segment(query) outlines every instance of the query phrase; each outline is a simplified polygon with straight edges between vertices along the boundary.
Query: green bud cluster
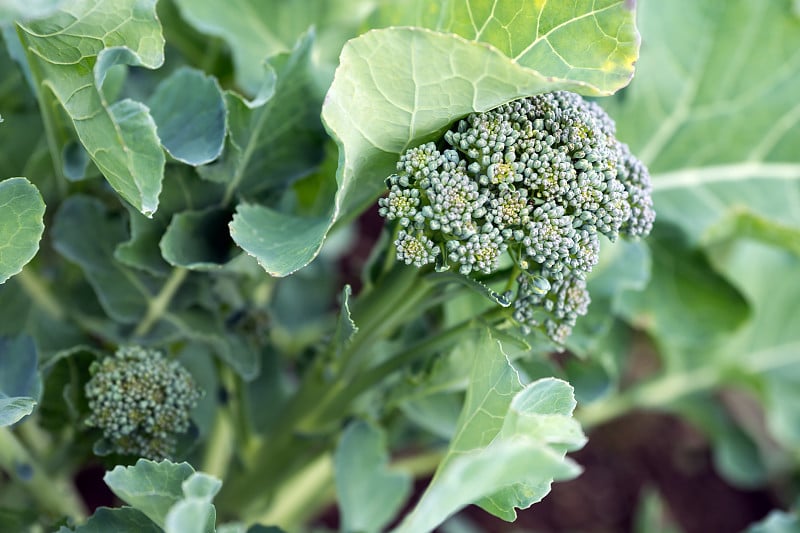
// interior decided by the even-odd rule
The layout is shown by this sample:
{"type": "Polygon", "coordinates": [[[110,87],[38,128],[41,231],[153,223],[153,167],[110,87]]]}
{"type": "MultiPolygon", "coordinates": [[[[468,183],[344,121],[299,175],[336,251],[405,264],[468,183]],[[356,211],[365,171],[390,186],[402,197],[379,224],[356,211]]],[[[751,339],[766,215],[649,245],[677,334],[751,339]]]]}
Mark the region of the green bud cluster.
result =
{"type": "Polygon", "coordinates": [[[514,317],[526,329],[537,328],[559,344],[567,338],[578,316],[586,313],[589,300],[584,279],[598,261],[600,234],[613,241],[620,237],[636,238],[648,235],[655,217],[651,196],[650,176],[646,168],[615,135],[615,124],[598,105],[569,92],[554,92],[516,100],[483,113],[473,113],[453,125],[438,143],[430,142],[405,150],[397,165],[397,172],[387,179],[388,195],[379,200],[379,213],[388,220],[396,220],[402,228],[395,243],[398,260],[420,267],[433,263],[439,270],[454,268],[467,277],[495,273],[505,252],[509,254],[522,274],[517,278],[514,317]],[[541,290],[542,278],[550,288],[544,295],[541,290]]]}
{"type": "Polygon", "coordinates": [[[93,363],[90,367],[91,379],[85,384],[85,391],[91,413],[85,422],[89,426],[101,429],[105,439],[116,453],[158,460],[171,457],[176,445],[176,436],[189,430],[190,412],[202,395],[190,373],[176,361],[166,359],[161,352],[136,346],[119,347],[114,356],[93,363]]]}

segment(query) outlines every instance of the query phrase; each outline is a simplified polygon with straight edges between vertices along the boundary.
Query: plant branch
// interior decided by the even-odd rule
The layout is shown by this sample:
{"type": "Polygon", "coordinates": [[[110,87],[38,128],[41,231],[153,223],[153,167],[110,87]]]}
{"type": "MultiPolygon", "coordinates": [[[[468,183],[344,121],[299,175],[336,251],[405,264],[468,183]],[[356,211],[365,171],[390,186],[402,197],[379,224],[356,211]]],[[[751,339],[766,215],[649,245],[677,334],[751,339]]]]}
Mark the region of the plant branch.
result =
{"type": "Polygon", "coordinates": [[[690,373],[668,374],[639,385],[619,394],[603,399],[580,408],[576,413],[576,417],[584,428],[590,428],[607,422],[635,409],[662,409],[689,395],[713,388],[718,384],[720,375],[718,371],[707,367],[694,370],[690,373]]]}
{"type": "Polygon", "coordinates": [[[50,476],[38,462],[19,441],[11,430],[7,427],[0,427],[0,467],[19,483],[26,488],[31,496],[43,510],[57,517],[67,516],[82,522],[87,516],[85,507],[75,488],[70,481],[64,478],[50,476]]]}
{"type": "Polygon", "coordinates": [[[149,300],[147,310],[145,315],[139,323],[134,331],[134,337],[140,337],[146,335],[152,327],[162,316],[169,306],[174,296],[188,274],[188,270],[180,267],[175,267],[155,298],[149,300]]]}

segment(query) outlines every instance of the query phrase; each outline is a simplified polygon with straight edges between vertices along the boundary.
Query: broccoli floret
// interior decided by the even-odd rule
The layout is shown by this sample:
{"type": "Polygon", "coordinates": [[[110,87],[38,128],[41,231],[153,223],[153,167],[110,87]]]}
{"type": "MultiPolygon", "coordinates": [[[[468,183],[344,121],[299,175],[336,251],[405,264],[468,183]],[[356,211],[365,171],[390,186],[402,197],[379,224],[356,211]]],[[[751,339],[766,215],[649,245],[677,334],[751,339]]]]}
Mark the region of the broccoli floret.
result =
{"type": "Polygon", "coordinates": [[[176,436],[189,430],[189,412],[196,405],[202,394],[189,372],[176,361],[165,359],[161,352],[136,346],[118,348],[114,356],[93,363],[90,367],[91,378],[84,387],[91,412],[85,423],[89,426],[101,429],[104,437],[114,452],[125,455],[133,455],[155,460],[167,459],[175,452],[176,436]]]}
{"type": "Polygon", "coordinates": [[[631,239],[648,235],[655,217],[648,171],[615,136],[615,122],[597,105],[575,94],[561,91],[519,99],[482,113],[473,113],[452,126],[438,143],[430,142],[409,149],[400,156],[396,173],[387,179],[389,195],[379,200],[380,214],[388,220],[396,220],[403,227],[395,243],[399,260],[421,267],[434,262],[438,269],[455,268],[462,274],[476,277],[497,271],[502,255],[508,252],[521,274],[516,280],[515,319],[526,329],[537,328],[560,345],[567,338],[578,316],[586,313],[589,301],[584,279],[598,261],[600,234],[613,241],[620,235],[631,239]]]}

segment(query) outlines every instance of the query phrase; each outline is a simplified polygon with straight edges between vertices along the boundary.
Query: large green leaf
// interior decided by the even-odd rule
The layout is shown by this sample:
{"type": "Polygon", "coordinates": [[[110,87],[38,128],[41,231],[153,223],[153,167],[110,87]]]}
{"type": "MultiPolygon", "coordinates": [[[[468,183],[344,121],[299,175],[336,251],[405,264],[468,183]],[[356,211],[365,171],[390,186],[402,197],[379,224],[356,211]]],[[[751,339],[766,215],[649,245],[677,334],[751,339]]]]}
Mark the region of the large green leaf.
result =
{"type": "MultiPolygon", "coordinates": [[[[47,18],[18,25],[18,34],[26,50],[26,56],[43,104],[52,94],[68,114],[80,140],[94,162],[117,192],[141,212],[149,216],[157,209],[165,159],[154,121],[143,104],[130,100],[123,100],[113,104],[106,101],[101,88],[107,72],[112,66],[120,64],[157,68],[163,63],[164,39],[155,13],[155,0],[77,0],[69,3],[47,18]]],[[[43,112],[49,112],[42,104],[43,112]]]]}
{"type": "Polygon", "coordinates": [[[370,22],[377,27],[407,25],[423,27],[446,33],[453,33],[472,41],[490,44],[521,65],[533,69],[546,76],[583,81],[603,90],[612,91],[627,84],[632,76],[639,45],[639,38],[634,25],[633,7],[636,3],[619,0],[580,0],[573,2],[559,2],[515,0],[447,0],[439,3],[423,0],[385,1],[370,22]],[[583,40],[591,42],[591,46],[577,46],[583,40]]]}
{"type": "Polygon", "coordinates": [[[516,518],[515,508],[526,508],[543,498],[549,491],[553,480],[572,478],[580,472],[580,467],[565,457],[566,451],[580,448],[586,440],[578,424],[572,417],[575,402],[572,389],[566,382],[552,378],[541,379],[524,387],[500,345],[485,332],[472,348],[474,358],[472,375],[458,426],[449,448],[431,483],[413,510],[393,532],[398,533],[431,531],[451,514],[471,503],[478,503],[486,510],[507,520],[516,518]]]}
{"type": "Polygon", "coordinates": [[[800,224],[800,159],[796,148],[800,142],[800,106],[796,97],[800,92],[800,21],[790,13],[790,1],[755,2],[736,0],[722,3],[679,0],[667,2],[644,2],[639,17],[642,33],[646,36],[636,78],[621,99],[609,102],[607,109],[617,120],[619,137],[630,144],[633,152],[650,166],[654,181],[656,209],[659,219],[674,222],[697,243],[734,209],[760,214],[771,220],[796,227],[800,224]]]}
{"type": "Polygon", "coordinates": [[[168,78],[162,81],[148,102],[154,120],[158,128],[158,133],[165,148],[174,158],[192,165],[201,165],[214,160],[221,154],[226,132],[226,116],[222,92],[216,79],[193,69],[183,68],[176,71],[168,78]]]}
{"type": "Polygon", "coordinates": [[[0,284],[21,271],[24,265],[32,259],[38,250],[44,227],[43,219],[45,210],[45,204],[37,188],[25,178],[12,178],[0,182],[0,284]]]}
{"type": "MultiPolygon", "coordinates": [[[[752,388],[764,409],[769,435],[755,436],[796,451],[800,438],[800,412],[797,395],[800,385],[800,324],[797,317],[800,227],[800,106],[796,97],[800,92],[800,25],[789,0],[769,2],[730,1],[725,3],[678,0],[669,2],[643,2],[639,20],[645,38],[636,79],[620,98],[611,100],[606,107],[617,121],[619,136],[650,166],[653,176],[655,206],[658,216],[654,246],[654,281],[642,296],[625,295],[627,315],[649,331],[667,358],[666,372],[608,404],[662,406],[725,386],[752,388]],[[678,228],[680,234],[664,239],[665,223],[678,228]]],[[[740,460],[753,451],[743,450],[743,431],[710,431],[715,435],[719,463],[735,450],[740,460]]],[[[750,478],[737,481],[752,484],[763,474],[755,467],[750,478]]]]}

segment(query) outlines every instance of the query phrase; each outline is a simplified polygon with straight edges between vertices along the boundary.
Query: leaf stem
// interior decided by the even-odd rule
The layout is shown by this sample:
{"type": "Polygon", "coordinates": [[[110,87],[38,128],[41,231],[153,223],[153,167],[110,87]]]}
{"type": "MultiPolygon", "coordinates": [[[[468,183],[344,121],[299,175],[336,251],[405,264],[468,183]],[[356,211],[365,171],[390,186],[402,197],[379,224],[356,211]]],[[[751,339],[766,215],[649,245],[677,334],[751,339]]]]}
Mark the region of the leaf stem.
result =
{"type": "Polygon", "coordinates": [[[649,382],[641,384],[622,393],[614,395],[582,407],[576,413],[576,418],[587,429],[607,422],[635,409],[662,409],[689,395],[711,389],[718,384],[720,377],[719,371],[706,366],[689,372],[664,375],[649,382]]]}
{"type": "Polygon", "coordinates": [[[145,315],[139,323],[133,333],[134,337],[140,337],[146,335],[152,327],[162,316],[169,306],[177,291],[185,279],[188,273],[187,269],[179,267],[175,267],[155,298],[149,300],[147,310],[145,315]]]}
{"type": "Polygon", "coordinates": [[[331,452],[324,452],[308,463],[305,467],[283,483],[266,512],[256,517],[253,521],[258,523],[269,524],[274,524],[288,531],[296,531],[302,526],[303,522],[335,501],[335,492],[333,488],[334,476],[334,466],[331,452]]]}
{"type": "Polygon", "coordinates": [[[53,115],[55,111],[51,105],[52,101],[48,102],[44,95],[44,88],[41,82],[43,77],[39,69],[37,61],[33,58],[24,38],[23,32],[19,26],[16,26],[16,31],[20,44],[24,51],[27,63],[31,73],[32,82],[34,86],[36,96],[39,106],[48,147],[50,153],[53,166],[53,170],[56,176],[56,182],[59,193],[62,197],[66,196],[66,179],[63,173],[63,169],[61,157],[61,152],[58,145],[55,122],[53,115]]]}
{"type": "Polygon", "coordinates": [[[30,495],[42,509],[56,517],[68,516],[78,521],[84,521],[87,515],[85,507],[74,486],[68,479],[50,476],[38,462],[26,449],[8,427],[0,427],[0,467],[19,483],[27,488],[30,495]]]}
{"type": "Polygon", "coordinates": [[[29,265],[13,278],[18,281],[25,292],[31,299],[35,305],[41,309],[55,320],[60,321],[65,319],[67,314],[61,304],[48,288],[47,284],[29,265]]]}

